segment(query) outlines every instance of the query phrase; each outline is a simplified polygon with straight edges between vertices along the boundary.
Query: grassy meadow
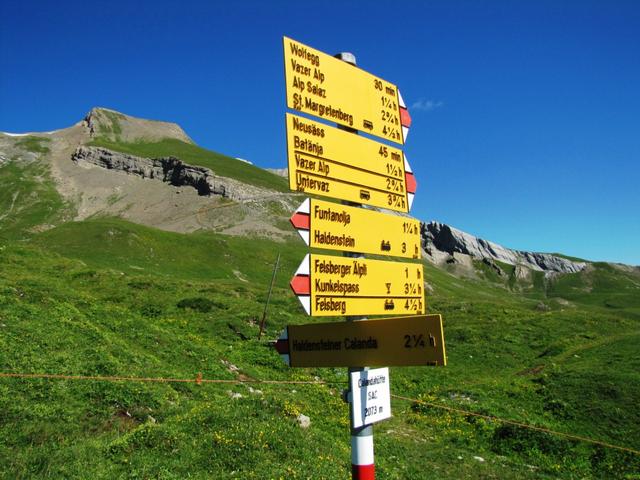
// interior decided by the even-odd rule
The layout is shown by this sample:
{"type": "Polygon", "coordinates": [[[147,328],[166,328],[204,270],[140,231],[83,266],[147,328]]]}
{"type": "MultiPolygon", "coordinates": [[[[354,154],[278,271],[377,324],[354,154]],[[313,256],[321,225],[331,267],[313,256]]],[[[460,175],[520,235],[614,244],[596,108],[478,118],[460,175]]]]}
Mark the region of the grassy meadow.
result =
{"type": "MultiPolygon", "coordinates": [[[[40,373],[68,375],[146,377],[234,380],[323,381],[327,384],[203,383],[106,381],[0,378],[0,478],[79,478],[182,479],[187,478],[350,479],[350,452],[347,405],[340,398],[347,379],[346,369],[289,369],[269,344],[287,324],[321,321],[306,317],[287,284],[306,251],[302,241],[277,242],[261,238],[238,238],[211,233],[175,234],[109,218],[94,218],[81,222],[67,222],[73,210],[56,194],[43,166],[11,163],[0,167],[0,220],[0,373],[40,373]],[[263,339],[256,339],[277,253],[282,255],[263,339]],[[311,427],[301,430],[295,418],[301,413],[311,417],[311,427]]],[[[391,393],[422,401],[392,400],[393,417],[374,426],[378,479],[467,478],[640,478],[640,455],[442,409],[440,405],[507,419],[640,450],[640,275],[598,262],[582,273],[521,283],[513,279],[497,279],[482,270],[478,279],[462,279],[426,263],[427,310],[443,314],[449,366],[391,368],[391,393]]]]}

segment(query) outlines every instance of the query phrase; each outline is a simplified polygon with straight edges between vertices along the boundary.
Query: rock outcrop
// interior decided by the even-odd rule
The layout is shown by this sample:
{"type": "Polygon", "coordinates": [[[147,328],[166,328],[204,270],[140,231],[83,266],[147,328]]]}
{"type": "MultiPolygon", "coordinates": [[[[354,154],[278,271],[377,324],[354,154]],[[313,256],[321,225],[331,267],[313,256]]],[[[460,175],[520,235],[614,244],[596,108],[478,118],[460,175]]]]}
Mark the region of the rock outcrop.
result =
{"type": "Polygon", "coordinates": [[[81,146],[76,149],[71,159],[77,163],[85,162],[111,170],[116,170],[150,179],[157,179],[175,186],[190,186],[196,189],[200,195],[218,194],[226,196],[226,186],[214,181],[215,177],[209,169],[187,165],[175,157],[166,157],[149,159],[121,153],[98,147],[81,146]]]}
{"type": "Polygon", "coordinates": [[[230,178],[218,176],[208,168],[189,165],[175,157],[147,158],[135,156],[114,151],[105,148],[90,146],[79,146],[72,155],[72,160],[79,164],[90,164],[110,170],[119,171],[144,178],[158,180],[176,186],[187,186],[195,188],[199,195],[218,195],[237,201],[246,201],[270,196],[259,188],[250,186],[230,178]]]}
{"type": "Polygon", "coordinates": [[[280,169],[272,168],[266,168],[266,170],[272,173],[281,177],[288,178],[288,168],[284,167],[286,168],[278,168],[280,169]]]}
{"type": "Polygon", "coordinates": [[[421,223],[421,233],[423,246],[428,255],[434,258],[442,258],[444,253],[450,258],[455,258],[456,253],[466,255],[478,260],[491,262],[497,261],[538,271],[562,273],[576,273],[586,268],[586,263],[573,261],[550,254],[512,250],[497,244],[474,236],[445,224],[437,222],[421,223]]]}

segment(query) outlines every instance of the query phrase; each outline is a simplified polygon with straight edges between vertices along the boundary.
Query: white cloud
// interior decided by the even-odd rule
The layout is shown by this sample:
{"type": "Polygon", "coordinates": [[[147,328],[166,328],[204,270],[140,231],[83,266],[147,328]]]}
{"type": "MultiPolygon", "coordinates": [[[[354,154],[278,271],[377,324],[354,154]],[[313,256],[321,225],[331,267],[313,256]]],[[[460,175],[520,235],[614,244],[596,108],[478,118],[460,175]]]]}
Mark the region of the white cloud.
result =
{"type": "Polygon", "coordinates": [[[442,101],[427,100],[422,98],[417,101],[413,103],[409,109],[409,111],[431,111],[444,106],[444,102],[442,101]]]}

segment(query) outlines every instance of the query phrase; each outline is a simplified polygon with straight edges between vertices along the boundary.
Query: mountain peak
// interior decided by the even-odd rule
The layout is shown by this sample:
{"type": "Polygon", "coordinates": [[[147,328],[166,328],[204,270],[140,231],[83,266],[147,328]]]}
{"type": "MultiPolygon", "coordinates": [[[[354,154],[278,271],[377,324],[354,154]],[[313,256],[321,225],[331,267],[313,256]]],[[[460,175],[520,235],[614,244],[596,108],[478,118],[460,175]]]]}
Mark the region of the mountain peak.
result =
{"type": "Polygon", "coordinates": [[[92,138],[98,137],[113,141],[121,141],[130,142],[142,140],[151,141],[157,141],[165,139],[176,139],[188,143],[194,143],[191,139],[178,124],[161,121],[138,118],[104,107],[95,107],[90,110],[81,123],[87,127],[92,138]]]}

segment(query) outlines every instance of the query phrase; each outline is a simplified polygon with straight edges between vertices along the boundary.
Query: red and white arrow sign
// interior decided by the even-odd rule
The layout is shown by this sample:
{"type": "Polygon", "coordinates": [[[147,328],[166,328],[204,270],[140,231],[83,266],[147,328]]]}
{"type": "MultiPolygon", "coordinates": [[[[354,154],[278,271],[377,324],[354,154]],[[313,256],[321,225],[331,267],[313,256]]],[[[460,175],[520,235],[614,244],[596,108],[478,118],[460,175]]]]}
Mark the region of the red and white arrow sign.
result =
{"type": "Polygon", "coordinates": [[[399,105],[401,122],[404,141],[406,142],[407,137],[409,132],[409,129],[411,125],[411,118],[405,103],[401,94],[399,90],[398,91],[399,105]]]}
{"type": "Polygon", "coordinates": [[[410,165],[407,159],[406,154],[403,153],[405,172],[405,176],[407,195],[408,209],[411,210],[417,188],[417,182],[413,173],[410,165]]]}
{"type": "Polygon", "coordinates": [[[290,219],[290,221],[305,242],[308,247],[310,243],[310,199],[307,197],[294,213],[290,219]]]}
{"type": "Polygon", "coordinates": [[[310,315],[311,297],[310,299],[311,292],[310,263],[309,254],[307,254],[295,273],[290,283],[290,285],[293,291],[297,296],[307,314],[310,315]]]}

